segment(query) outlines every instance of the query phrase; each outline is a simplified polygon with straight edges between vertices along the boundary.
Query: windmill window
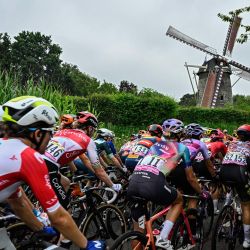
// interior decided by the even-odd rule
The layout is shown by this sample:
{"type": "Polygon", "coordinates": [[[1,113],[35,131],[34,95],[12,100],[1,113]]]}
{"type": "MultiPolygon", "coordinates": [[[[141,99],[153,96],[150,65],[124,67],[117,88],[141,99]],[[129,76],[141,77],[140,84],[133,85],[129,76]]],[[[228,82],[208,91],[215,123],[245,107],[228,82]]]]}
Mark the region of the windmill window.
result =
{"type": "Polygon", "coordinates": [[[221,102],[223,99],[224,101],[224,96],[222,94],[220,97],[221,102]]]}

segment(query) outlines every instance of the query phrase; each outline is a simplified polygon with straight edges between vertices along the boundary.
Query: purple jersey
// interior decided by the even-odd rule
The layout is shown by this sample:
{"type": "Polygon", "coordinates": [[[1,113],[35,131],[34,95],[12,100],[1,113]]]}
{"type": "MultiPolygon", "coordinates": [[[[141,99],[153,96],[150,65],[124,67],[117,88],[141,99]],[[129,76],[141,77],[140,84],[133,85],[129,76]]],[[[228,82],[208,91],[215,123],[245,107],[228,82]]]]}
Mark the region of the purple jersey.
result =
{"type": "Polygon", "coordinates": [[[190,152],[190,157],[191,161],[194,160],[199,153],[204,157],[202,158],[206,160],[210,158],[208,149],[205,143],[199,140],[195,139],[186,139],[180,142],[187,146],[190,152]]]}

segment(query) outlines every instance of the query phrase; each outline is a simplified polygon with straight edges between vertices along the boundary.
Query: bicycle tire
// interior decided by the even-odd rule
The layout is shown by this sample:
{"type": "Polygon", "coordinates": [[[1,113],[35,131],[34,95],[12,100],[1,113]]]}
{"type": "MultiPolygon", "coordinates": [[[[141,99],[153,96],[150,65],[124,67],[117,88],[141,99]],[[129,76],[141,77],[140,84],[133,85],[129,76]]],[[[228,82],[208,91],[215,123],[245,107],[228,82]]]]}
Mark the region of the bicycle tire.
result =
{"type": "MultiPolygon", "coordinates": [[[[110,250],[128,250],[133,249],[132,246],[131,241],[138,241],[138,247],[135,249],[145,249],[146,245],[148,240],[146,236],[140,232],[135,231],[131,231],[124,234],[117,238],[113,244],[109,249],[110,250]]],[[[135,242],[134,244],[136,244],[135,242]]]]}
{"type": "MultiPolygon", "coordinates": [[[[191,245],[191,241],[190,241],[188,232],[185,222],[184,224],[184,219],[182,215],[180,216],[179,216],[174,225],[171,233],[171,237],[170,240],[173,247],[173,249],[179,249],[181,248],[186,249],[188,245],[191,245]]],[[[199,232],[200,236],[198,241],[196,241],[195,248],[201,250],[203,246],[203,235],[202,228],[198,228],[198,226],[196,230],[199,232]]],[[[199,220],[198,216],[197,215],[197,210],[195,209],[188,209],[186,213],[186,216],[192,215],[194,216],[199,220]]],[[[197,223],[198,225],[200,224],[198,223],[197,223]]]]}
{"type": "Polygon", "coordinates": [[[211,243],[211,248],[212,250],[221,249],[231,249],[231,250],[235,248],[236,239],[232,238],[233,229],[233,225],[234,211],[233,207],[229,205],[226,205],[221,211],[216,221],[213,233],[212,232],[211,243]],[[220,242],[220,246],[219,248],[219,244],[220,242]]]}
{"type": "Polygon", "coordinates": [[[111,204],[103,204],[98,206],[96,212],[91,212],[82,222],[79,227],[81,232],[90,240],[106,239],[112,242],[121,235],[125,233],[127,228],[126,221],[124,217],[122,212],[115,206],[111,204]]]}
{"type": "Polygon", "coordinates": [[[204,202],[206,202],[205,213],[201,219],[203,220],[202,224],[203,228],[203,234],[204,240],[207,240],[212,230],[214,219],[214,208],[213,201],[211,197],[210,197],[204,202]]]}

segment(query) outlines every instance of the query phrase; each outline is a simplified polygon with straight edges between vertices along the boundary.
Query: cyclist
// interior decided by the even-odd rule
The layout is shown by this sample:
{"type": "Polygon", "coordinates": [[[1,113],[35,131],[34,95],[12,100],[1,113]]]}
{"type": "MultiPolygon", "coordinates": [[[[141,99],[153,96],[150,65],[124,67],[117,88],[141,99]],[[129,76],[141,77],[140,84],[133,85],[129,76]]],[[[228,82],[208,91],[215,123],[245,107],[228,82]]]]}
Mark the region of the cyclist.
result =
{"type": "Polygon", "coordinates": [[[75,115],[69,114],[65,114],[60,117],[60,122],[59,129],[62,129],[71,128],[73,122],[75,118],[75,115]]]}
{"type": "MultiPolygon", "coordinates": [[[[68,213],[60,204],[51,186],[46,165],[40,153],[44,153],[47,145],[52,135],[52,127],[58,118],[57,111],[51,103],[43,99],[32,96],[22,96],[13,99],[3,104],[4,113],[2,117],[5,124],[5,139],[0,139],[0,153],[1,163],[0,181],[3,185],[0,185],[0,202],[7,201],[11,206],[16,215],[35,231],[44,230],[43,224],[37,220],[30,207],[23,192],[21,191],[20,186],[23,182],[27,183],[31,188],[43,208],[48,214],[51,224],[77,245],[83,249],[95,249],[92,242],[88,241],[81,233],[68,213]]],[[[0,244],[4,244],[3,231],[2,229],[0,244]]],[[[4,237],[7,239],[7,232],[4,237]]]]}
{"type": "MultiPolygon", "coordinates": [[[[172,228],[182,209],[182,197],[179,191],[169,185],[165,178],[178,166],[178,163],[182,160],[184,169],[189,173],[191,166],[189,151],[185,145],[175,141],[164,138],[154,143],[143,158],[138,163],[135,168],[130,180],[128,190],[128,194],[129,198],[135,196],[144,198],[158,204],[167,206],[172,205],[160,234],[156,241],[156,246],[166,249],[172,249],[172,245],[168,239],[168,236],[172,228]]],[[[133,208],[132,212],[134,221],[135,229],[139,230],[138,224],[136,222],[141,215],[141,211],[133,208]]],[[[197,192],[201,193],[200,187],[196,180],[194,187],[197,189],[197,192]]],[[[172,128],[181,129],[175,118],[176,124],[172,124],[172,128]]],[[[167,121],[163,123],[164,129],[172,129],[167,125],[167,121]]]]}
{"type": "Polygon", "coordinates": [[[61,176],[59,173],[59,167],[65,165],[66,165],[72,161],[77,157],[83,159],[85,166],[95,173],[95,175],[101,179],[105,184],[117,191],[119,191],[122,185],[118,184],[114,184],[103,169],[100,164],[99,158],[96,152],[96,146],[94,142],[91,138],[93,135],[98,125],[97,118],[91,113],[86,111],[82,111],[77,114],[77,118],[72,125],[73,129],[64,129],[59,131],[55,133],[53,137],[50,141],[45,152],[44,157],[48,167],[52,184],[53,187],[59,198],[61,203],[66,207],[68,206],[69,198],[66,193],[65,189],[60,182],[61,176]],[[86,161],[85,151],[88,155],[89,161],[86,161]]]}
{"type": "Polygon", "coordinates": [[[149,126],[148,125],[148,129],[142,138],[137,141],[131,149],[126,159],[125,164],[126,168],[132,173],[133,172],[136,165],[147,153],[149,149],[155,142],[159,141],[162,135],[162,127],[157,124],[153,124],[149,126]]]}
{"type": "MultiPolygon", "coordinates": [[[[202,191],[197,179],[194,173],[191,162],[190,157],[190,153],[188,147],[181,143],[180,142],[183,135],[184,130],[184,126],[183,122],[177,119],[169,119],[163,122],[163,134],[166,139],[174,143],[178,143],[179,147],[183,148],[185,155],[186,159],[179,162],[176,167],[171,173],[168,178],[170,179],[171,183],[175,185],[179,190],[185,194],[190,195],[195,195],[196,193],[200,194],[202,198],[207,198],[210,196],[209,193],[204,190],[202,191]]],[[[196,222],[195,218],[189,217],[190,224],[193,235],[197,234],[196,233],[196,222]]],[[[197,200],[193,199],[189,199],[188,204],[188,208],[197,208],[197,200]]]]}
{"type": "Polygon", "coordinates": [[[108,144],[108,140],[113,136],[112,130],[111,132],[110,130],[103,128],[97,130],[97,136],[95,140],[95,143],[97,148],[97,152],[99,156],[103,161],[103,165],[108,167],[109,161],[120,170],[123,172],[124,172],[123,166],[114,155],[111,148],[109,142],[108,144]],[[107,158],[108,156],[108,160],[107,158]]]}
{"type": "Polygon", "coordinates": [[[207,147],[205,143],[199,140],[202,138],[204,132],[202,128],[199,124],[194,123],[190,123],[192,124],[187,125],[185,131],[185,133],[186,139],[182,140],[181,142],[189,148],[191,161],[192,161],[192,165],[195,172],[200,176],[202,176],[208,178],[215,177],[215,170],[212,162],[210,159],[210,155],[207,147]],[[200,161],[195,160],[197,156],[203,159],[200,161]]]}
{"type": "Polygon", "coordinates": [[[250,248],[250,187],[249,182],[250,150],[250,125],[247,124],[240,126],[237,130],[238,141],[234,141],[229,144],[227,152],[223,160],[220,172],[220,176],[222,181],[229,181],[233,182],[237,193],[238,193],[241,203],[243,223],[244,233],[244,237],[243,248],[250,248]]]}
{"type": "Polygon", "coordinates": [[[126,159],[131,149],[137,141],[139,138],[138,134],[131,134],[130,136],[130,140],[123,145],[120,149],[118,154],[119,154],[120,157],[123,164],[125,164],[126,159]]]}

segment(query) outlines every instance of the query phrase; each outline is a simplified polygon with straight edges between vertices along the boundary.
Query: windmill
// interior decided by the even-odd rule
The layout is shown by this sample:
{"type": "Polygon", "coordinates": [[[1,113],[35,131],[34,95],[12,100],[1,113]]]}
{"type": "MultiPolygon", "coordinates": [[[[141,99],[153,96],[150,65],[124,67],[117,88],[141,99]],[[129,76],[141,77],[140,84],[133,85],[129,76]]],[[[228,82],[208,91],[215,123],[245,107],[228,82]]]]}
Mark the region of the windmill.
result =
{"type": "Polygon", "coordinates": [[[222,106],[226,103],[232,103],[232,87],[230,77],[232,73],[240,77],[250,81],[250,68],[243,65],[231,59],[230,60],[236,39],[237,33],[241,23],[241,19],[239,16],[235,15],[230,23],[222,54],[223,55],[218,54],[215,49],[188,36],[169,25],[166,35],[195,48],[204,52],[209,55],[213,56],[213,58],[203,63],[199,70],[197,74],[199,76],[198,91],[198,104],[199,106],[215,108],[214,107],[222,106]]]}

